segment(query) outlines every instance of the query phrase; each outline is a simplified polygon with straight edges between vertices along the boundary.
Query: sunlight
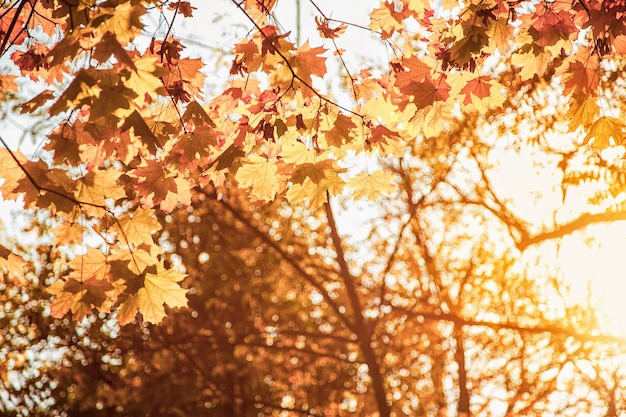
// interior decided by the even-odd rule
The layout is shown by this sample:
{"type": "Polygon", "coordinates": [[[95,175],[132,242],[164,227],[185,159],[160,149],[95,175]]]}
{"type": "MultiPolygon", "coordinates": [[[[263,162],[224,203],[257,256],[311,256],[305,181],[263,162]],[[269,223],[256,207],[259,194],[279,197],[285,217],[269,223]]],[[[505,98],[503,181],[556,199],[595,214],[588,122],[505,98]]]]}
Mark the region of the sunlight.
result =
{"type": "Polygon", "coordinates": [[[603,321],[601,331],[606,331],[619,336],[626,336],[626,303],[624,299],[626,292],[626,279],[624,275],[624,267],[626,240],[626,222],[615,222],[608,224],[598,225],[588,228],[587,233],[577,233],[568,238],[564,239],[558,252],[557,259],[558,266],[570,288],[572,302],[578,302],[584,305],[588,304],[596,309],[603,321]]]}

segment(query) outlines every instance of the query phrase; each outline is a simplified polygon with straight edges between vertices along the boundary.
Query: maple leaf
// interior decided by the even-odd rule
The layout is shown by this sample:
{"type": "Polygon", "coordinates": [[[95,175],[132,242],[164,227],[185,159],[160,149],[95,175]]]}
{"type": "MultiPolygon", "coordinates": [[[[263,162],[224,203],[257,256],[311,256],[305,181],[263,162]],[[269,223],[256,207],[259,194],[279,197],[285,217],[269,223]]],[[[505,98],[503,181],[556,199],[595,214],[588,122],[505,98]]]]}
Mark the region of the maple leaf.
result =
{"type": "Polygon", "coordinates": [[[138,300],[138,294],[133,294],[125,297],[121,303],[117,311],[116,318],[120,325],[124,326],[134,321],[137,315],[139,309],[138,300]]]}
{"type": "Polygon", "coordinates": [[[347,186],[354,189],[353,199],[358,200],[365,199],[372,201],[376,201],[384,194],[389,194],[395,191],[396,187],[395,184],[396,178],[393,174],[385,172],[383,169],[379,169],[371,173],[363,172],[352,178],[348,181],[347,186]]]}
{"type": "Polygon", "coordinates": [[[58,280],[48,288],[48,292],[56,297],[50,305],[51,316],[57,318],[61,318],[71,311],[74,315],[74,319],[78,321],[82,320],[86,315],[90,314],[94,307],[104,311],[108,310],[107,304],[114,290],[114,286],[109,281],[92,278],[84,280],[78,280],[70,278],[66,281],[58,280]]]}
{"type": "Polygon", "coordinates": [[[155,216],[155,211],[152,209],[137,208],[133,213],[125,213],[121,215],[111,229],[111,231],[120,233],[122,241],[130,243],[134,246],[138,246],[144,244],[153,244],[153,239],[152,234],[161,229],[161,226],[155,216]]]}
{"type": "Polygon", "coordinates": [[[214,129],[207,126],[195,128],[193,132],[183,135],[176,143],[172,149],[170,159],[174,165],[178,166],[180,170],[196,170],[199,165],[201,166],[207,163],[211,154],[211,145],[217,145],[218,135],[214,129]]]}
{"type": "MultiPolygon", "coordinates": [[[[428,3],[423,0],[402,0],[402,2],[406,11],[413,14],[416,19],[418,20],[424,17],[424,13],[426,9],[425,7],[428,3]]],[[[407,17],[405,13],[406,18],[407,17]]]]}
{"type": "Polygon", "coordinates": [[[567,94],[588,95],[595,91],[599,85],[600,79],[598,72],[598,63],[594,56],[589,56],[585,57],[580,57],[585,60],[582,62],[577,59],[570,62],[569,63],[565,72],[561,71],[560,73],[564,75],[564,93],[567,94]]]}
{"type": "Polygon", "coordinates": [[[271,25],[267,25],[261,29],[261,55],[265,57],[268,53],[271,55],[275,55],[277,51],[285,49],[281,43],[289,36],[290,32],[280,34],[275,26],[271,25]]]}
{"type": "Polygon", "coordinates": [[[179,307],[185,307],[187,304],[186,294],[188,290],[180,287],[179,282],[184,279],[186,275],[172,269],[165,269],[162,265],[157,265],[155,273],[149,272],[145,274],[144,281],[144,286],[137,291],[136,304],[141,312],[145,321],[156,324],[160,322],[165,316],[165,312],[164,305],[174,308],[179,307]]]}
{"type": "Polygon", "coordinates": [[[15,81],[18,77],[17,75],[4,74],[0,74],[0,91],[7,92],[12,92],[16,93],[19,91],[19,87],[15,81]]]}
{"type": "Polygon", "coordinates": [[[75,293],[63,290],[64,288],[65,282],[61,280],[58,280],[46,290],[56,297],[50,305],[50,313],[53,318],[62,318],[72,309],[78,310],[81,306],[80,300],[87,291],[87,289],[83,289],[81,292],[75,293]]]}
{"type": "Polygon", "coordinates": [[[160,263],[159,256],[161,252],[161,248],[152,242],[141,244],[133,247],[129,246],[123,247],[118,247],[110,258],[111,264],[118,266],[119,261],[123,263],[126,272],[138,275],[143,273],[147,267],[154,266],[160,263]]]}
{"type": "Polygon", "coordinates": [[[53,245],[64,245],[81,244],[83,241],[83,236],[85,232],[85,226],[77,222],[71,221],[66,219],[62,223],[55,227],[51,231],[54,236],[52,242],[53,245]]]}
{"type": "Polygon", "coordinates": [[[278,0],[245,0],[244,6],[247,11],[257,11],[263,14],[270,14],[276,3],[278,0]]]}
{"type": "Polygon", "coordinates": [[[444,79],[434,80],[429,78],[422,82],[411,82],[401,91],[414,97],[413,103],[417,106],[418,109],[423,109],[438,101],[444,101],[448,99],[450,87],[444,79]]]}
{"type": "Polygon", "coordinates": [[[141,20],[142,15],[146,13],[146,8],[139,4],[134,4],[134,2],[124,2],[116,4],[113,8],[102,8],[104,12],[101,18],[103,24],[109,31],[113,33],[121,45],[126,45],[138,35],[140,34],[144,26],[141,20]]]}
{"type": "Polygon", "coordinates": [[[307,42],[296,50],[294,55],[290,62],[294,71],[299,78],[308,84],[312,82],[311,76],[314,75],[321,78],[325,75],[326,71],[325,57],[319,56],[327,51],[322,47],[311,48],[307,40],[307,42]]]}
{"type": "Polygon", "coordinates": [[[76,127],[67,123],[61,123],[54,131],[48,135],[48,142],[44,147],[45,150],[54,151],[54,159],[57,164],[67,163],[74,165],[78,165],[82,162],[79,149],[78,133],[76,127]]]}
{"type": "Polygon", "coordinates": [[[330,20],[316,16],[315,18],[315,22],[317,26],[318,31],[321,37],[329,39],[333,39],[337,38],[343,34],[347,28],[347,25],[344,23],[340,23],[337,27],[333,28],[329,27],[330,20]]]}
{"type": "MultiPolygon", "coordinates": [[[[170,94],[174,91],[181,91],[177,94],[185,93],[190,97],[200,96],[200,91],[203,89],[206,76],[200,71],[204,66],[200,58],[185,58],[178,61],[174,64],[164,63],[164,68],[168,69],[168,74],[161,77],[163,83],[170,94]]],[[[189,99],[184,102],[192,101],[189,99]]]]}
{"type": "Polygon", "coordinates": [[[490,104],[498,107],[502,105],[504,101],[504,98],[500,92],[501,85],[494,82],[489,76],[482,76],[471,79],[461,90],[461,94],[465,95],[464,105],[472,104],[479,112],[484,113],[488,110],[490,104]]]}
{"type": "Polygon", "coordinates": [[[472,25],[470,26],[464,27],[464,32],[462,37],[456,41],[450,49],[450,55],[454,63],[461,67],[462,67],[469,63],[471,58],[480,54],[483,48],[489,44],[489,38],[487,34],[487,29],[481,26],[472,25]]]}
{"type": "Polygon", "coordinates": [[[276,160],[260,156],[253,155],[242,159],[242,165],[237,171],[235,177],[240,186],[244,188],[250,188],[253,195],[259,199],[267,201],[273,200],[282,187],[280,179],[277,172],[278,170],[276,160]]]}
{"type": "Polygon", "coordinates": [[[430,78],[430,75],[433,70],[432,63],[426,61],[427,58],[421,59],[414,55],[410,57],[400,60],[401,70],[394,75],[396,79],[395,84],[402,92],[412,83],[418,82],[423,82],[430,78]]]}
{"type": "Polygon", "coordinates": [[[85,281],[91,278],[94,278],[100,280],[104,280],[107,278],[110,268],[107,258],[102,250],[89,246],[86,253],[76,255],[68,264],[72,271],[68,274],[68,278],[72,278],[78,281],[85,281]]]}
{"type": "Polygon", "coordinates": [[[188,205],[191,200],[191,194],[189,190],[192,188],[192,184],[188,181],[182,178],[176,177],[172,174],[157,160],[143,160],[141,165],[128,174],[138,179],[135,187],[140,197],[144,208],[150,208],[158,206],[165,212],[170,212],[179,204],[188,205]]]}
{"type": "Polygon", "coordinates": [[[190,2],[186,1],[175,1],[177,2],[172,2],[168,4],[168,8],[171,10],[176,10],[186,17],[192,17],[192,11],[198,9],[195,7],[191,6],[190,2]]]}
{"type": "Polygon", "coordinates": [[[25,260],[20,256],[14,254],[8,249],[4,246],[0,244],[0,282],[3,282],[2,277],[4,274],[4,270],[10,276],[18,277],[17,278],[19,282],[24,274],[24,269],[27,264],[25,260]]]}
{"type": "Polygon", "coordinates": [[[157,94],[162,95],[166,95],[166,90],[160,78],[169,74],[168,70],[158,63],[158,57],[146,55],[133,59],[133,69],[125,69],[120,74],[120,78],[126,87],[136,93],[137,97],[135,101],[139,107],[145,103],[145,96],[157,94]]]}
{"type": "Polygon", "coordinates": [[[484,51],[491,54],[497,50],[502,54],[507,53],[513,44],[512,40],[515,30],[514,26],[510,24],[507,17],[500,17],[491,23],[486,33],[489,39],[489,43],[487,48],[484,51]]]}
{"type": "Polygon", "coordinates": [[[333,193],[338,193],[346,183],[338,176],[346,170],[334,166],[332,159],[326,159],[313,163],[306,163],[299,165],[297,169],[290,179],[293,183],[287,191],[286,196],[287,200],[292,204],[296,204],[304,202],[309,204],[312,209],[318,208],[327,201],[328,192],[333,193]]]}
{"type": "Polygon", "coordinates": [[[280,153],[283,162],[286,163],[295,165],[310,164],[315,164],[316,156],[316,152],[313,148],[309,148],[301,142],[297,141],[292,143],[288,146],[283,147],[280,153]]]}
{"type": "Polygon", "coordinates": [[[192,121],[195,126],[200,126],[204,124],[214,128],[216,127],[215,123],[211,119],[205,110],[198,102],[194,100],[189,103],[186,108],[181,118],[183,121],[187,122],[192,121]]]}
{"type": "Polygon", "coordinates": [[[569,129],[570,133],[574,131],[581,126],[585,128],[589,127],[595,120],[600,108],[595,97],[591,96],[581,96],[573,95],[570,100],[570,106],[566,115],[566,120],[568,120],[569,129]]]}
{"type": "Polygon", "coordinates": [[[55,103],[50,107],[49,111],[52,116],[60,113],[69,109],[75,109],[90,103],[99,97],[101,89],[97,84],[97,80],[85,70],[80,70],[75,76],[73,80],[70,84],[59,97],[55,103]]]}
{"type": "Polygon", "coordinates": [[[293,183],[286,193],[286,198],[290,203],[295,204],[308,201],[311,208],[315,209],[321,206],[327,199],[327,188],[324,184],[325,175],[324,171],[319,169],[313,164],[305,164],[298,169],[292,179],[293,183]]]}
{"type": "Polygon", "coordinates": [[[99,42],[93,47],[92,57],[101,63],[105,63],[112,55],[116,58],[118,62],[136,71],[136,68],[132,58],[127,50],[123,48],[118,39],[111,31],[106,31],[99,42]]]}
{"type": "Polygon", "coordinates": [[[138,138],[147,148],[153,155],[162,145],[156,135],[152,131],[142,116],[136,110],[126,117],[124,122],[120,129],[123,132],[130,130],[131,136],[138,138]]]}
{"type": "Polygon", "coordinates": [[[371,129],[371,136],[366,143],[371,146],[371,145],[375,145],[379,148],[383,149],[387,145],[395,141],[398,141],[402,139],[400,135],[397,132],[393,131],[382,125],[378,125],[371,129]]]}
{"type": "Polygon", "coordinates": [[[573,21],[573,13],[569,10],[561,8],[555,12],[554,9],[547,8],[543,5],[539,5],[539,9],[536,14],[537,17],[529,28],[528,32],[533,38],[538,46],[543,47],[554,47],[561,40],[573,41],[577,38],[578,30],[573,21]]]}
{"type": "Polygon", "coordinates": [[[324,124],[321,129],[321,132],[324,133],[324,138],[328,146],[340,148],[345,144],[351,141],[352,137],[352,131],[356,126],[352,119],[344,114],[338,113],[335,119],[331,121],[324,117],[324,124]]]}
{"type": "Polygon", "coordinates": [[[370,20],[369,28],[373,31],[381,30],[383,39],[387,39],[395,32],[401,31],[404,27],[403,18],[401,14],[395,11],[393,3],[386,2],[381,4],[380,7],[373,10],[370,14],[371,22],[370,20]]]}
{"type": "Polygon", "coordinates": [[[624,125],[621,120],[613,117],[606,116],[602,116],[593,124],[584,140],[584,143],[588,143],[593,138],[592,147],[602,150],[614,144],[610,141],[611,137],[616,143],[621,144],[624,142],[624,125]]]}
{"type": "Polygon", "coordinates": [[[6,199],[16,197],[18,196],[15,192],[21,182],[26,178],[24,173],[13,160],[13,156],[17,158],[19,163],[23,166],[28,162],[27,158],[19,151],[14,151],[12,152],[5,148],[0,148],[0,158],[3,162],[0,166],[0,179],[4,181],[0,186],[0,192],[4,197],[6,199]]]}
{"type": "Polygon", "coordinates": [[[95,169],[90,171],[84,176],[77,180],[77,190],[75,193],[76,199],[83,202],[100,206],[104,206],[106,199],[118,200],[127,196],[124,190],[117,182],[122,173],[111,168],[106,169],[95,169]]]}
{"type": "Polygon", "coordinates": [[[137,97],[136,93],[124,84],[119,82],[117,75],[105,74],[101,75],[101,82],[98,83],[99,90],[98,100],[94,100],[91,104],[91,114],[94,118],[102,116],[109,117],[112,115],[121,120],[133,112],[132,103],[133,99],[137,97]]]}

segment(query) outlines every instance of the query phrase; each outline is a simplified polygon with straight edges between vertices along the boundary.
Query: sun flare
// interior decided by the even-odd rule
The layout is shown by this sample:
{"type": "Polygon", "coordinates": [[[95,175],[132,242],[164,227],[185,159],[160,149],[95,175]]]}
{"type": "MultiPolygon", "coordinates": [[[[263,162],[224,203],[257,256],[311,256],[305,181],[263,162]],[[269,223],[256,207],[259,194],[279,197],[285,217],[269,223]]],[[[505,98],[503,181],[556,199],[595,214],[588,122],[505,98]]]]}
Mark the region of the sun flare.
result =
{"type": "Polygon", "coordinates": [[[608,332],[617,336],[626,336],[626,275],[624,271],[624,264],[626,260],[626,222],[615,222],[606,224],[589,227],[585,233],[577,233],[563,240],[558,251],[556,261],[559,269],[562,273],[565,282],[570,288],[569,294],[572,302],[577,302],[594,308],[601,320],[600,332],[608,332]]]}

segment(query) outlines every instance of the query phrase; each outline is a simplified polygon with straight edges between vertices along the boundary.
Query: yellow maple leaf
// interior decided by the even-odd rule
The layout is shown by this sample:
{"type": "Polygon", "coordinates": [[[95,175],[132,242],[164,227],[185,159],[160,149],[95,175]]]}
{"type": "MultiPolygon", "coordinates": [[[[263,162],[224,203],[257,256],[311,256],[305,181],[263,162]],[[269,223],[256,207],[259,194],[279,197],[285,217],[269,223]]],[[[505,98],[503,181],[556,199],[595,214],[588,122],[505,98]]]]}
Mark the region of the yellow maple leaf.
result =
{"type": "Polygon", "coordinates": [[[137,58],[133,60],[134,70],[126,69],[120,75],[125,86],[137,94],[135,101],[136,105],[140,107],[144,105],[146,93],[151,96],[155,94],[166,95],[167,93],[160,78],[168,74],[168,71],[159,64],[158,57],[146,55],[137,58]]]}
{"type": "Polygon", "coordinates": [[[136,316],[139,309],[138,300],[138,294],[134,294],[129,296],[121,303],[117,313],[116,317],[120,325],[124,326],[124,325],[128,324],[134,320],[136,316]]]}
{"type": "Polygon", "coordinates": [[[78,281],[84,281],[91,278],[103,280],[107,278],[110,269],[110,265],[104,253],[99,249],[88,247],[87,253],[80,255],[76,255],[67,265],[73,270],[68,274],[68,278],[72,278],[78,281]]]}
{"type": "Polygon", "coordinates": [[[77,180],[77,190],[75,193],[76,197],[79,201],[102,206],[107,198],[116,200],[127,196],[122,186],[117,183],[118,178],[123,174],[111,168],[108,169],[95,169],[88,172],[84,177],[77,180]]]}
{"type": "Polygon", "coordinates": [[[168,270],[158,264],[155,274],[146,272],[143,287],[138,290],[136,303],[143,316],[144,320],[155,324],[160,322],[165,316],[164,304],[172,308],[187,306],[187,299],[186,294],[188,290],[180,287],[179,283],[186,275],[172,269],[168,270]]]}
{"type": "Polygon", "coordinates": [[[587,128],[593,123],[600,110],[600,108],[597,102],[597,98],[593,96],[581,96],[573,95],[570,99],[570,106],[565,117],[568,123],[570,132],[574,131],[579,127],[587,128]]]}
{"type": "Polygon", "coordinates": [[[607,116],[602,116],[592,125],[587,136],[586,136],[583,143],[587,143],[593,138],[592,147],[602,150],[617,143],[621,144],[624,140],[624,125],[622,121],[616,118],[607,116]],[[610,141],[612,137],[614,142],[610,141]]]}
{"type": "Polygon", "coordinates": [[[283,147],[280,153],[282,158],[283,162],[290,164],[298,165],[307,164],[315,164],[316,152],[313,148],[309,148],[301,142],[295,141],[287,146],[283,147]]]}
{"type": "Polygon", "coordinates": [[[147,267],[159,264],[159,260],[158,257],[161,252],[161,248],[154,244],[145,244],[132,248],[125,247],[118,248],[110,257],[110,261],[124,261],[128,270],[137,275],[143,273],[147,267]]]}
{"type": "Polygon", "coordinates": [[[512,38],[515,30],[514,26],[510,24],[507,17],[500,17],[491,23],[487,32],[489,38],[489,42],[488,46],[485,50],[486,53],[494,53],[496,50],[503,54],[507,53],[511,47],[512,43],[512,38]]]}
{"type": "Polygon", "coordinates": [[[161,225],[154,216],[154,209],[149,209],[138,208],[130,214],[126,213],[122,214],[114,225],[111,230],[119,233],[119,240],[138,246],[145,243],[149,245],[153,243],[152,233],[161,229],[161,225]]]}
{"type": "Polygon", "coordinates": [[[242,166],[238,169],[235,177],[237,181],[242,188],[251,188],[252,193],[256,198],[267,201],[271,201],[282,188],[281,182],[277,172],[277,167],[276,160],[274,159],[253,155],[242,160],[242,166]]]}
{"type": "Polygon", "coordinates": [[[110,13],[103,22],[103,26],[109,31],[113,33],[123,47],[140,34],[144,26],[141,20],[141,16],[146,13],[146,8],[138,4],[133,4],[133,2],[123,2],[116,4],[114,8],[108,9],[102,8],[102,10],[110,10],[110,13]]]}
{"type": "Polygon", "coordinates": [[[396,178],[393,174],[388,173],[381,169],[369,173],[364,172],[349,180],[346,186],[353,188],[354,192],[353,196],[354,200],[360,200],[364,198],[373,201],[377,200],[384,194],[388,194],[394,192],[396,188],[395,184],[396,178]]]}
{"type": "Polygon", "coordinates": [[[24,268],[27,264],[25,260],[20,256],[14,254],[5,247],[0,244],[0,282],[2,282],[3,276],[5,271],[11,276],[15,278],[19,281],[23,281],[24,268]]]}
{"type": "Polygon", "coordinates": [[[394,10],[394,3],[381,3],[380,7],[373,10],[370,14],[371,21],[368,27],[374,32],[381,30],[383,39],[389,38],[393,33],[401,31],[404,27],[402,15],[394,10]]]}
{"type": "Polygon", "coordinates": [[[55,235],[52,241],[52,245],[64,245],[81,244],[83,240],[83,234],[85,231],[85,227],[79,223],[71,221],[65,220],[60,224],[50,231],[55,235]]]}
{"type": "Polygon", "coordinates": [[[317,208],[326,201],[326,193],[328,189],[326,182],[326,171],[330,172],[332,161],[327,160],[318,164],[308,163],[300,165],[290,180],[294,183],[289,189],[286,194],[286,198],[292,203],[309,202],[311,208],[317,208]]]}

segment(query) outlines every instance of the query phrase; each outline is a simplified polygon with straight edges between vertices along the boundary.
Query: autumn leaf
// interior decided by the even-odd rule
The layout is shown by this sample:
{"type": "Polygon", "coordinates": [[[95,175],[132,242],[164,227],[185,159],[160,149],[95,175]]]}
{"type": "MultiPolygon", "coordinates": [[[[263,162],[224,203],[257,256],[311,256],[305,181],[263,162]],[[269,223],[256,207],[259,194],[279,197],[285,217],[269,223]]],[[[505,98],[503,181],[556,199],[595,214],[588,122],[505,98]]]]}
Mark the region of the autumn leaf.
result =
{"type": "Polygon", "coordinates": [[[108,169],[95,169],[90,171],[84,176],[77,181],[77,190],[75,193],[76,199],[82,202],[99,206],[104,206],[107,199],[117,200],[126,197],[126,193],[124,192],[123,188],[119,186],[118,181],[122,173],[110,168],[108,169]]]}
{"type": "Polygon", "coordinates": [[[83,105],[87,105],[98,98],[100,95],[101,88],[97,84],[97,80],[85,70],[80,70],[75,76],[73,80],[51,107],[49,111],[52,116],[60,113],[69,109],[76,109],[83,105]]]}
{"type": "Polygon", "coordinates": [[[70,221],[66,219],[60,224],[51,230],[54,236],[52,243],[54,245],[69,245],[82,244],[86,230],[86,227],[75,221],[70,221]]]}
{"type": "Polygon", "coordinates": [[[423,109],[436,102],[448,100],[450,86],[443,80],[435,80],[427,79],[422,82],[410,82],[402,91],[406,94],[410,95],[414,97],[413,103],[417,106],[418,109],[423,109]]]}
{"type": "Polygon", "coordinates": [[[303,45],[297,49],[291,62],[292,67],[298,77],[306,83],[310,84],[312,81],[311,76],[323,77],[326,72],[326,58],[321,56],[326,50],[322,47],[311,48],[308,41],[303,45]]]}
{"type": "Polygon", "coordinates": [[[157,265],[155,273],[145,273],[144,286],[137,292],[136,304],[142,314],[145,321],[152,323],[159,323],[165,316],[165,312],[164,305],[174,308],[179,307],[185,307],[187,304],[186,294],[188,290],[180,287],[179,282],[185,278],[186,275],[172,269],[165,269],[162,265],[157,265]]]}
{"type": "Polygon", "coordinates": [[[380,7],[374,9],[370,15],[371,20],[369,26],[371,30],[376,31],[381,30],[383,39],[391,37],[393,33],[400,31],[404,28],[402,15],[394,10],[394,4],[387,2],[381,3],[380,7]]]}
{"type": "Polygon", "coordinates": [[[352,131],[356,126],[356,125],[349,116],[338,113],[335,118],[326,125],[321,130],[324,134],[324,138],[328,146],[339,148],[351,141],[353,136],[352,131]]]}
{"type": "Polygon", "coordinates": [[[61,318],[71,311],[74,315],[75,320],[80,321],[95,308],[100,309],[104,311],[108,311],[108,301],[115,289],[111,283],[105,280],[100,280],[93,277],[85,280],[79,280],[72,278],[66,280],[58,280],[47,289],[55,297],[50,306],[50,312],[53,318],[61,318]]]}
{"type": "Polygon", "coordinates": [[[389,194],[395,191],[396,187],[395,183],[396,177],[392,174],[380,169],[371,173],[363,172],[352,178],[348,181],[347,186],[355,190],[352,197],[356,200],[366,199],[372,201],[376,201],[384,194],[389,194]]]}
{"type": "Polygon", "coordinates": [[[136,93],[137,97],[136,101],[139,106],[144,104],[146,95],[153,95],[157,94],[162,95],[167,95],[162,79],[160,78],[170,73],[159,64],[157,57],[147,55],[133,59],[134,68],[125,70],[120,73],[120,77],[125,86],[136,93]]]}
{"type": "Polygon", "coordinates": [[[463,103],[465,105],[473,105],[479,112],[484,113],[489,109],[490,105],[497,107],[501,106],[505,100],[499,90],[503,87],[498,83],[494,82],[489,76],[481,76],[480,77],[476,77],[467,82],[460,92],[465,96],[463,103]]]}
{"type": "Polygon", "coordinates": [[[140,197],[144,208],[152,208],[158,206],[163,210],[167,212],[172,211],[179,204],[189,204],[191,197],[190,190],[193,186],[189,181],[174,175],[167,170],[157,160],[147,160],[129,174],[138,179],[135,186],[140,197]]]}
{"type": "MultiPolygon", "coordinates": [[[[159,257],[161,250],[159,246],[152,242],[147,242],[149,243],[139,244],[134,246],[124,245],[116,249],[109,259],[112,265],[118,265],[118,262],[122,262],[126,271],[136,275],[142,274],[147,269],[145,268],[159,264],[159,257]]],[[[122,277],[127,278],[127,276],[122,277]]]]}
{"type": "Polygon", "coordinates": [[[277,167],[276,160],[260,156],[250,156],[243,159],[241,167],[237,170],[235,178],[241,187],[246,188],[251,188],[253,195],[262,200],[268,201],[273,200],[276,195],[282,188],[281,182],[277,172],[277,167]]]}
{"type": "Polygon", "coordinates": [[[280,154],[284,163],[296,165],[309,164],[315,164],[316,155],[316,151],[312,148],[308,147],[301,142],[296,141],[287,146],[283,147],[280,154]]]}
{"type": "Polygon", "coordinates": [[[72,278],[78,281],[85,281],[91,278],[94,278],[100,280],[104,280],[107,278],[110,268],[107,258],[102,250],[89,246],[85,254],[77,254],[68,264],[71,270],[67,278],[72,278]]]}
{"type": "Polygon", "coordinates": [[[601,150],[606,148],[615,144],[622,144],[624,140],[624,123],[619,119],[607,116],[602,116],[593,124],[584,140],[586,144],[593,139],[592,146],[601,150]],[[610,141],[612,137],[614,142],[610,141]]]}
{"type": "Polygon", "coordinates": [[[198,9],[195,7],[191,6],[190,2],[186,1],[178,1],[174,2],[170,2],[168,5],[168,9],[171,10],[175,10],[181,13],[183,16],[188,17],[192,17],[192,11],[198,9]]]}
{"type": "Polygon", "coordinates": [[[585,128],[589,127],[595,120],[600,108],[595,97],[573,95],[570,100],[570,106],[566,114],[566,120],[568,120],[569,130],[571,133],[581,126],[585,128]]]}
{"type": "Polygon", "coordinates": [[[121,45],[125,46],[140,33],[144,26],[141,20],[142,15],[146,13],[146,8],[139,4],[135,4],[132,2],[122,2],[109,9],[102,8],[108,13],[102,16],[103,24],[108,30],[113,33],[121,45]]]}
{"type": "Polygon", "coordinates": [[[133,245],[138,246],[144,244],[153,244],[153,239],[152,234],[160,230],[161,226],[156,218],[154,209],[148,209],[138,208],[132,213],[125,213],[118,217],[116,222],[111,229],[111,231],[120,233],[121,240],[133,245]]]}
{"type": "Polygon", "coordinates": [[[19,282],[22,278],[24,273],[24,269],[27,265],[27,262],[20,256],[16,255],[4,246],[0,244],[0,282],[4,282],[3,277],[6,271],[9,276],[16,277],[19,282]]]}

